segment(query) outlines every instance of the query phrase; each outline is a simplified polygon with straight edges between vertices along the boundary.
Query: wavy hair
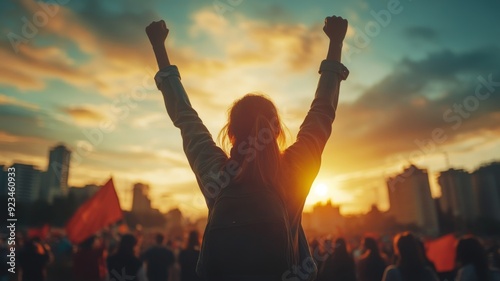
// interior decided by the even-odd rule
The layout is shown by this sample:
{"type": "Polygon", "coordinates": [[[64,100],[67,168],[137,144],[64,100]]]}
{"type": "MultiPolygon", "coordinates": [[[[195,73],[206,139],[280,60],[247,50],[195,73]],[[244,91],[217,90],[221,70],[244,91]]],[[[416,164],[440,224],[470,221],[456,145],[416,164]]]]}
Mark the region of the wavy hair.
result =
{"type": "Polygon", "coordinates": [[[236,182],[254,182],[267,186],[274,186],[279,188],[282,177],[280,173],[282,165],[281,161],[282,150],[285,146],[286,139],[283,126],[277,110],[273,102],[268,98],[260,94],[248,94],[240,99],[235,101],[228,112],[228,121],[219,134],[218,139],[224,150],[229,152],[231,158],[239,163],[239,173],[232,179],[236,182]]]}

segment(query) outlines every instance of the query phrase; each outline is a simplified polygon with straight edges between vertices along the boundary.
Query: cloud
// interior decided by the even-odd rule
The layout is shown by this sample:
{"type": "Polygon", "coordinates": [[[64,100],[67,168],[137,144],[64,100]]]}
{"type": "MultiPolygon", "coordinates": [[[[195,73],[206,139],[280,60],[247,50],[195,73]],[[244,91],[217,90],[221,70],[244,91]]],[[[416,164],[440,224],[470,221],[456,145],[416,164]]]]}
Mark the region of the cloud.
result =
{"type": "MultiPolygon", "coordinates": [[[[490,74],[494,81],[500,82],[500,74],[497,67],[500,63],[499,48],[484,48],[468,52],[456,53],[446,50],[429,54],[426,58],[419,60],[402,59],[394,68],[393,72],[366,90],[360,98],[353,103],[340,105],[336,121],[333,126],[332,141],[325,154],[326,162],[344,172],[355,169],[374,167],[378,165],[392,165],[390,156],[402,153],[406,155],[419,150],[431,139],[434,129],[442,129],[446,139],[442,144],[435,143],[436,149],[429,152],[429,156],[455,144],[465,141],[473,136],[500,136],[498,125],[500,97],[497,93],[500,87],[495,88],[486,100],[480,100],[474,97],[476,87],[481,84],[479,76],[487,80],[490,74]],[[456,106],[470,107],[474,105],[474,110],[466,111],[467,118],[454,111],[456,106]],[[473,103],[475,98],[478,102],[476,107],[473,103]]],[[[430,150],[431,146],[426,147],[430,150]]]]}
{"type": "Polygon", "coordinates": [[[97,110],[89,107],[67,107],[62,109],[62,111],[67,114],[72,118],[75,123],[81,126],[95,126],[105,119],[104,115],[97,110]]]}
{"type": "Polygon", "coordinates": [[[22,107],[31,110],[35,110],[39,109],[39,106],[35,104],[23,101],[20,100],[13,97],[8,96],[0,94],[0,105],[12,105],[22,107]]]}

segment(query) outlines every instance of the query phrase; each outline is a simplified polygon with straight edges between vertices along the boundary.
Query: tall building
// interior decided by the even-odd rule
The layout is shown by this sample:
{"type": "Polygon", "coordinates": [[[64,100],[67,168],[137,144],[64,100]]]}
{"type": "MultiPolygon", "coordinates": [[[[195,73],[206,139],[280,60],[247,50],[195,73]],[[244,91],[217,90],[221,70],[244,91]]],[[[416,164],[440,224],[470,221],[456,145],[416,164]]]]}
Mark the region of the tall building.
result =
{"type": "Polygon", "coordinates": [[[8,178],[7,177],[7,171],[4,169],[6,169],[4,165],[0,165],[0,191],[2,196],[6,196],[7,194],[8,189],[7,182],[8,178]]]}
{"type": "Polygon", "coordinates": [[[403,173],[387,180],[388,191],[389,193],[390,208],[389,213],[399,224],[415,224],[425,232],[430,235],[435,235],[439,233],[439,228],[436,208],[431,194],[429,181],[427,171],[412,165],[403,171],[403,173]]]}
{"type": "Polygon", "coordinates": [[[438,180],[441,190],[442,195],[440,201],[440,208],[444,214],[451,214],[454,218],[459,218],[465,221],[471,221],[477,219],[479,213],[476,194],[473,188],[473,183],[471,174],[463,170],[450,169],[440,173],[438,180]]]}
{"type": "Polygon", "coordinates": [[[139,213],[146,213],[151,212],[151,201],[149,198],[149,186],[145,184],[140,183],[136,183],[133,187],[133,193],[132,212],[139,213]]]}
{"type": "Polygon", "coordinates": [[[42,195],[43,199],[51,203],[54,197],[63,196],[67,196],[68,190],[68,182],[70,163],[71,152],[68,148],[61,144],[50,149],[49,155],[49,161],[48,165],[47,170],[46,180],[42,189],[42,195]]]}
{"type": "Polygon", "coordinates": [[[16,186],[15,196],[17,202],[30,203],[38,199],[39,194],[40,180],[40,171],[35,166],[31,165],[18,163],[14,163],[11,167],[14,168],[16,186]]]}
{"type": "Polygon", "coordinates": [[[472,180],[473,188],[479,207],[479,216],[485,218],[494,219],[492,220],[500,221],[500,162],[495,162],[483,166],[472,173],[472,180]]]}

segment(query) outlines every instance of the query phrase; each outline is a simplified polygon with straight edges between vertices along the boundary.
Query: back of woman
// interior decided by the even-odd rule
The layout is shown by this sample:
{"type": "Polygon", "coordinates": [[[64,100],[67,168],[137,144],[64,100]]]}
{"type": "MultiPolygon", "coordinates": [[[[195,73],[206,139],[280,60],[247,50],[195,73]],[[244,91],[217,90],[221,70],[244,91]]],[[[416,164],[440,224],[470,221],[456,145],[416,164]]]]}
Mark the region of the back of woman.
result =
{"type": "Polygon", "coordinates": [[[376,240],[372,238],[366,237],[363,242],[364,253],[359,261],[357,265],[358,279],[360,281],[381,281],[386,267],[387,265],[385,261],[382,257],[378,248],[376,240]]]}
{"type": "Polygon", "coordinates": [[[427,266],[422,252],[418,244],[417,238],[407,231],[403,233],[399,234],[394,238],[394,247],[396,256],[398,260],[396,265],[392,265],[386,268],[382,281],[439,281],[439,278],[433,270],[427,266]]]}
{"type": "Polygon", "coordinates": [[[324,281],[333,280],[356,281],[356,271],[354,259],[348,251],[347,246],[344,239],[337,239],[335,243],[335,248],[332,254],[326,260],[322,265],[319,271],[318,280],[324,281]]]}
{"type": "Polygon", "coordinates": [[[489,281],[498,280],[499,276],[495,271],[489,269],[486,251],[480,241],[476,237],[469,235],[460,239],[456,248],[456,261],[458,268],[456,279],[456,281],[489,281]]]}
{"type": "Polygon", "coordinates": [[[197,269],[199,274],[209,280],[276,280],[297,278],[309,281],[315,277],[316,266],[312,259],[301,223],[302,210],[310,188],[320,168],[321,155],[330,135],[338,100],[340,81],[347,79],[348,71],[340,62],[342,45],[347,29],[347,21],[339,17],[328,17],[323,28],[330,41],[327,57],[320,65],[320,80],[313,102],[297,136],[297,142],[282,151],[283,128],[276,107],[269,99],[261,95],[250,94],[236,101],[230,109],[228,122],[220,134],[229,148],[228,154],[215,144],[210,133],[190,104],[189,99],[181,83],[178,68],[170,64],[164,44],[168,31],[164,21],[153,22],[146,30],[154,50],[160,71],[155,76],[158,89],[162,91],[167,111],[175,126],[181,130],[184,150],[207,204],[209,216],[197,269]]]}

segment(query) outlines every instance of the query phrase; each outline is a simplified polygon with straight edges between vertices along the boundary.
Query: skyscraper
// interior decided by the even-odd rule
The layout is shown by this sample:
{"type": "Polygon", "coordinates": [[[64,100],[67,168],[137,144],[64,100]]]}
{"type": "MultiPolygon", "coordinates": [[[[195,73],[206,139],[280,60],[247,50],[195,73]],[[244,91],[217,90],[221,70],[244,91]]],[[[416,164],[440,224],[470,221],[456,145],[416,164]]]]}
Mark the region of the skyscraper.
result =
{"type": "Polygon", "coordinates": [[[472,173],[472,178],[473,190],[477,197],[479,209],[479,215],[480,217],[492,219],[500,222],[500,162],[495,162],[481,167],[472,173]]]}
{"type": "Polygon", "coordinates": [[[470,221],[475,220],[478,216],[478,199],[473,189],[471,174],[463,170],[450,169],[440,173],[438,180],[441,190],[442,195],[440,201],[441,210],[446,214],[451,214],[454,218],[459,218],[465,221],[470,221]]]}
{"type": "Polygon", "coordinates": [[[390,215],[394,217],[397,222],[401,224],[414,224],[418,226],[425,232],[430,235],[438,234],[439,230],[437,214],[435,205],[431,195],[430,186],[427,171],[423,169],[420,169],[412,165],[405,169],[403,173],[387,180],[390,204],[390,215]]]}
{"type": "Polygon", "coordinates": [[[40,171],[35,166],[27,164],[15,163],[11,166],[15,169],[15,175],[16,189],[15,196],[17,202],[30,203],[38,199],[39,194],[40,180],[40,171]]]}
{"type": "Polygon", "coordinates": [[[146,213],[151,212],[151,202],[148,196],[149,196],[149,186],[145,184],[140,183],[136,183],[133,187],[133,193],[132,212],[139,213],[146,213]]]}
{"type": "Polygon", "coordinates": [[[8,178],[7,177],[7,172],[4,165],[0,165],[0,191],[3,196],[5,196],[7,193],[8,189],[7,182],[8,178]]]}
{"type": "Polygon", "coordinates": [[[68,192],[68,182],[70,163],[71,152],[68,148],[61,144],[51,148],[49,155],[49,161],[47,169],[46,180],[42,189],[42,193],[41,195],[47,202],[51,203],[54,197],[59,196],[66,196],[68,192]]]}

